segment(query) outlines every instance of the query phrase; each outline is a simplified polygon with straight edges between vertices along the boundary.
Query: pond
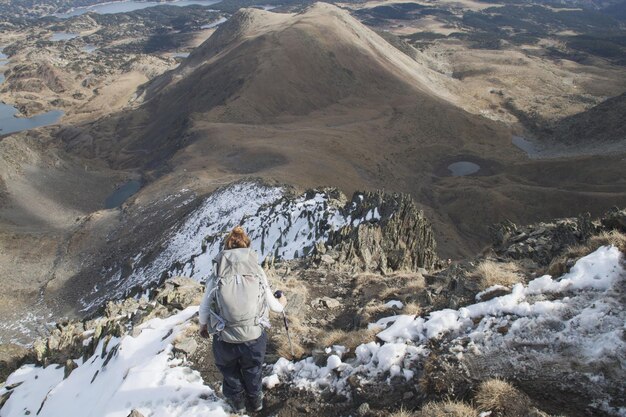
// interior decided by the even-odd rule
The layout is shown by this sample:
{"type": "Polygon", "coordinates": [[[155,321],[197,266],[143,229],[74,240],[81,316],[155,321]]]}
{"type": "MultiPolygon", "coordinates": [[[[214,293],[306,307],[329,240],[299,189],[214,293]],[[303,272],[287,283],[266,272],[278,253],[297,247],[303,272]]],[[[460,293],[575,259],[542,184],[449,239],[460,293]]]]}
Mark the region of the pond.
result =
{"type": "Polygon", "coordinates": [[[451,164],[446,168],[451,172],[452,176],[465,176],[473,174],[480,170],[480,166],[475,163],[467,161],[459,161],[451,164]]]}
{"type": "Polygon", "coordinates": [[[18,110],[14,107],[8,104],[0,103],[0,135],[8,134],[56,123],[64,114],[62,111],[58,110],[51,111],[28,118],[24,117],[14,117],[18,114],[18,110]]]}
{"type": "Polygon", "coordinates": [[[106,209],[110,209],[115,208],[121,206],[124,202],[138,191],[141,187],[141,182],[137,180],[131,180],[118,188],[110,195],[106,199],[104,204],[106,209]]]}
{"type": "Polygon", "coordinates": [[[188,57],[190,53],[188,52],[177,52],[179,53],[174,53],[172,56],[176,58],[186,58],[188,57]]]}
{"type": "Polygon", "coordinates": [[[217,3],[221,0],[183,0],[163,2],[153,1],[141,1],[128,0],[124,1],[118,1],[83,7],[77,7],[65,13],[59,13],[52,15],[61,18],[67,18],[84,14],[90,12],[101,14],[111,14],[128,12],[161,5],[183,6],[196,5],[209,6],[217,3]]]}
{"type": "Polygon", "coordinates": [[[54,42],[59,41],[63,41],[73,39],[79,36],[81,36],[80,35],[76,33],[62,32],[56,32],[54,33],[53,33],[50,39],[50,40],[54,42]]]}
{"type": "Polygon", "coordinates": [[[97,46],[90,44],[86,44],[81,48],[82,50],[83,51],[89,54],[93,53],[96,49],[97,51],[97,46]]]}

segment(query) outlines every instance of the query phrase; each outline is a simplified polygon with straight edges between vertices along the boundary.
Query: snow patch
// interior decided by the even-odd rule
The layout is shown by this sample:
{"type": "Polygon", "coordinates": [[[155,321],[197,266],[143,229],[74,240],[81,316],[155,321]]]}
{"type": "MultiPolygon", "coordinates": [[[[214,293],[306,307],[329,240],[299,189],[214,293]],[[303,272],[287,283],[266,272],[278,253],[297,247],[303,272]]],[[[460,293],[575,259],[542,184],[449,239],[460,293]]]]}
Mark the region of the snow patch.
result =
{"type": "MultiPolygon", "coordinates": [[[[64,365],[53,364],[44,368],[27,364],[9,376],[7,385],[23,382],[14,391],[2,410],[2,417],[15,417],[27,414],[48,417],[83,416],[88,417],[127,417],[132,409],[136,409],[146,416],[173,417],[191,416],[224,417],[230,415],[223,409],[227,406],[218,399],[210,388],[204,385],[200,375],[172,356],[172,340],[190,324],[189,320],[197,311],[198,307],[190,307],[166,319],[153,319],[140,326],[141,332],[137,337],[112,338],[107,344],[101,341],[94,355],[85,361],[77,360],[78,367],[64,380],[64,365]]],[[[0,395],[7,393],[7,388],[1,388],[0,395]]]]}

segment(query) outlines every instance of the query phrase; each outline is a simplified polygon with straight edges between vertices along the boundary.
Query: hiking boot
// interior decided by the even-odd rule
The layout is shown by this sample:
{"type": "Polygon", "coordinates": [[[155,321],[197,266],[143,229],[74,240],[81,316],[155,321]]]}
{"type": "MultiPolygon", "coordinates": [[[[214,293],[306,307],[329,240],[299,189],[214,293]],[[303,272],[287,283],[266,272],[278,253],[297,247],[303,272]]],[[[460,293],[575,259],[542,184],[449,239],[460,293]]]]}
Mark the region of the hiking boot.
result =
{"type": "Polygon", "coordinates": [[[262,392],[259,393],[259,394],[253,397],[249,397],[249,400],[252,411],[257,412],[262,410],[263,408],[263,400],[264,396],[262,392]]]}
{"type": "Polygon", "coordinates": [[[246,405],[243,396],[237,396],[239,397],[229,398],[227,400],[228,404],[230,405],[233,410],[234,413],[239,414],[244,414],[246,411],[246,405]]]}

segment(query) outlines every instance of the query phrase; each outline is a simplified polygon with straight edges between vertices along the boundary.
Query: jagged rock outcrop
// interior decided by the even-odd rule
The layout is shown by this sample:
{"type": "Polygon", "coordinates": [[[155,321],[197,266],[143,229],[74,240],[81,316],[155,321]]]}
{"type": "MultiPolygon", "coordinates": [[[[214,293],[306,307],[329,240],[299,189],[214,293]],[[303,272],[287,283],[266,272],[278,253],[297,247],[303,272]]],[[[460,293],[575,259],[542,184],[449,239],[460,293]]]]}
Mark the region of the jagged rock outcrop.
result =
{"type": "Polygon", "coordinates": [[[509,220],[491,227],[494,251],[500,256],[505,256],[516,260],[529,259],[544,267],[549,264],[567,248],[572,246],[585,244],[591,236],[601,232],[614,230],[622,232],[626,231],[626,209],[613,208],[599,219],[592,219],[589,213],[582,214],[575,218],[558,219],[551,222],[544,222],[523,226],[517,225],[509,220]]]}
{"type": "MultiPolygon", "coordinates": [[[[328,255],[320,252],[320,261],[324,255],[327,263],[335,263],[343,267],[350,266],[357,270],[368,271],[380,271],[384,273],[403,270],[416,271],[421,268],[432,269],[437,261],[436,244],[431,226],[429,222],[410,196],[402,194],[385,194],[381,192],[365,193],[361,196],[356,193],[351,203],[359,206],[359,213],[355,212],[352,216],[364,218],[368,220],[355,226],[348,225],[331,234],[326,244],[333,249],[328,255]]],[[[322,247],[318,247],[318,254],[322,247]]]]}
{"type": "Polygon", "coordinates": [[[510,221],[506,221],[492,227],[491,232],[495,250],[498,255],[504,255],[513,259],[530,259],[542,266],[549,264],[553,258],[563,251],[566,247],[582,243],[593,233],[598,230],[598,226],[592,223],[590,215],[587,213],[576,218],[563,219],[548,223],[541,223],[523,226],[519,226],[510,221]]]}

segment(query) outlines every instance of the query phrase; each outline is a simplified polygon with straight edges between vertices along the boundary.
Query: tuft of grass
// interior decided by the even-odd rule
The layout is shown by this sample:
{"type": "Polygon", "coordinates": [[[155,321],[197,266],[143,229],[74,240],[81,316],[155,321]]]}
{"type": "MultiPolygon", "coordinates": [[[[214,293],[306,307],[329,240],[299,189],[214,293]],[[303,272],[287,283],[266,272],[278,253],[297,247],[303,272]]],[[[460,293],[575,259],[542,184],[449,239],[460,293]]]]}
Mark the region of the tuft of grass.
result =
{"type": "Polygon", "coordinates": [[[308,333],[309,329],[302,325],[298,316],[289,316],[289,335],[290,333],[295,358],[292,358],[290,350],[289,338],[283,326],[280,332],[276,331],[272,332],[271,335],[272,342],[276,345],[276,353],[285,358],[292,359],[296,359],[300,358],[306,354],[311,353],[300,342],[301,338],[300,336],[308,333]]]}
{"type": "Polygon", "coordinates": [[[448,401],[434,402],[427,403],[416,416],[423,417],[478,417],[479,413],[474,408],[467,404],[462,402],[447,400],[448,401]]]}
{"type": "Polygon", "coordinates": [[[519,267],[513,262],[502,263],[489,260],[485,260],[480,263],[473,272],[472,277],[476,280],[480,290],[485,290],[485,289],[495,285],[500,285],[510,287],[515,284],[521,282],[522,278],[519,267]]]}
{"type": "Polygon", "coordinates": [[[528,397],[506,381],[499,379],[491,379],[481,383],[474,399],[478,409],[485,412],[490,411],[499,417],[523,417],[529,415],[530,411],[530,401],[528,397]]]}
{"type": "Polygon", "coordinates": [[[589,238],[585,244],[572,246],[568,248],[564,254],[552,260],[546,272],[555,277],[560,276],[568,272],[569,267],[576,260],[593,252],[602,246],[611,245],[617,247],[620,251],[626,255],[626,234],[614,230],[606,232],[602,232],[589,238]]]}
{"type": "Polygon", "coordinates": [[[414,417],[417,415],[416,414],[410,411],[405,409],[401,406],[400,409],[390,414],[388,414],[388,417],[414,417]]]}
{"type": "Polygon", "coordinates": [[[337,330],[333,330],[329,332],[321,330],[317,340],[319,340],[322,348],[329,347],[335,345],[341,345],[352,351],[361,344],[370,342],[375,339],[376,334],[382,329],[378,328],[373,329],[364,329],[349,331],[337,330]]]}
{"type": "Polygon", "coordinates": [[[380,299],[382,300],[394,298],[402,298],[408,294],[415,294],[421,291],[425,288],[423,280],[417,280],[415,281],[409,281],[404,283],[400,286],[394,286],[388,287],[384,289],[380,292],[380,299]]]}
{"type": "Polygon", "coordinates": [[[406,304],[405,304],[402,310],[401,311],[402,314],[418,316],[422,314],[422,307],[416,302],[411,302],[406,304]]]}
{"type": "Polygon", "coordinates": [[[369,302],[361,309],[360,313],[363,321],[368,322],[374,322],[378,318],[386,313],[390,312],[390,308],[386,307],[383,303],[377,300],[374,300],[369,302]]]}

